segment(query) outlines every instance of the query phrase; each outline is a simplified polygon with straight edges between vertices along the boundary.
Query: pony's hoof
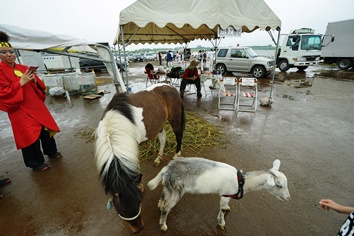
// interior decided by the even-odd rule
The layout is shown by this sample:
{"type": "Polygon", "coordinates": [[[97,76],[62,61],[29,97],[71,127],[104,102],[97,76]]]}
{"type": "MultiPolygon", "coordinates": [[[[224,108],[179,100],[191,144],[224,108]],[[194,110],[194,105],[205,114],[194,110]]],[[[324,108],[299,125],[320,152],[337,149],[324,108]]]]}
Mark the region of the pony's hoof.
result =
{"type": "Polygon", "coordinates": [[[174,155],[172,159],[175,160],[179,158],[184,158],[181,156],[175,155],[175,157],[174,155]]]}
{"type": "Polygon", "coordinates": [[[153,166],[156,167],[160,166],[161,163],[159,162],[154,161],[153,166]]]}

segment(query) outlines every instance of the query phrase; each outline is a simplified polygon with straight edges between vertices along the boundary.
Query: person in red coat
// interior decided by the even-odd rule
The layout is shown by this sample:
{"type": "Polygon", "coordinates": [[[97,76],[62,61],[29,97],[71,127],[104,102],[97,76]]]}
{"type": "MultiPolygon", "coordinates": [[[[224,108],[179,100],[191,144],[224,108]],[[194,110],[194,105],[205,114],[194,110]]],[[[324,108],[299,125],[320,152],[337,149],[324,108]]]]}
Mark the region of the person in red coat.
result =
{"type": "Polygon", "coordinates": [[[46,97],[45,90],[45,85],[38,76],[25,65],[15,63],[16,57],[14,49],[9,42],[9,37],[6,33],[1,31],[0,38],[0,110],[7,112],[12,128],[17,149],[21,149],[25,165],[35,170],[45,170],[50,167],[45,161],[43,154],[49,157],[59,159],[62,155],[58,152],[55,140],[53,136],[60,130],[44,102],[46,97]]]}

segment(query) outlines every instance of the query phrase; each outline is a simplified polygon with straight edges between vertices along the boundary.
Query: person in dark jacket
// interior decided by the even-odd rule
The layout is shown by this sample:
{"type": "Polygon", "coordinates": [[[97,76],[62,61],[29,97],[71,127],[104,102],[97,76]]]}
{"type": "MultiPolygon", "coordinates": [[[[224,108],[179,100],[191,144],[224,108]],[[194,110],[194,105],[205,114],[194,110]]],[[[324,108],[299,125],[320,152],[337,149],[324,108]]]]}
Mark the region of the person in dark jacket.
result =
{"type": "Polygon", "coordinates": [[[167,55],[166,56],[166,66],[170,66],[172,62],[172,56],[171,51],[168,51],[167,55]]]}

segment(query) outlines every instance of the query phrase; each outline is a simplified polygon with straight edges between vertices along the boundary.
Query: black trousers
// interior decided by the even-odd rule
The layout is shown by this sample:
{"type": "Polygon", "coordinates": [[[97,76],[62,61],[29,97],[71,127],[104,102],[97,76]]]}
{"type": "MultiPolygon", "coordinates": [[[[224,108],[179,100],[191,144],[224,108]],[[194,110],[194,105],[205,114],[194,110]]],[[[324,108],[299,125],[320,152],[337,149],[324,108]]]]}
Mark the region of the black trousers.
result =
{"type": "Polygon", "coordinates": [[[200,78],[198,78],[194,80],[182,79],[180,86],[180,92],[184,92],[187,84],[195,84],[197,89],[197,92],[200,92],[201,90],[201,85],[200,78]]]}
{"type": "Polygon", "coordinates": [[[37,166],[40,165],[45,162],[45,160],[43,154],[46,155],[53,155],[57,152],[57,148],[56,143],[54,137],[50,137],[49,132],[44,129],[44,127],[43,127],[39,137],[34,143],[29,146],[22,149],[21,149],[25,165],[32,168],[37,166]],[[42,154],[42,151],[40,146],[42,146],[43,152],[42,154]]]}

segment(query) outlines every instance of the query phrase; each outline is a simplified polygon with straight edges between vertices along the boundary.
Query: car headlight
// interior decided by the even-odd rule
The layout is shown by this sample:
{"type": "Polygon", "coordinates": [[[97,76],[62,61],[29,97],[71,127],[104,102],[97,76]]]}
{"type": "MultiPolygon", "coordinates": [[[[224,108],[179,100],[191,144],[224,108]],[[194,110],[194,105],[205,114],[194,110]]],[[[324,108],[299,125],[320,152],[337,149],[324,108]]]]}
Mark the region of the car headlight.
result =
{"type": "Polygon", "coordinates": [[[267,63],[268,66],[273,66],[275,63],[275,61],[270,61],[268,62],[267,63]]]}
{"type": "Polygon", "coordinates": [[[307,59],[303,57],[299,57],[295,59],[297,60],[295,61],[305,62],[306,60],[307,59]]]}

